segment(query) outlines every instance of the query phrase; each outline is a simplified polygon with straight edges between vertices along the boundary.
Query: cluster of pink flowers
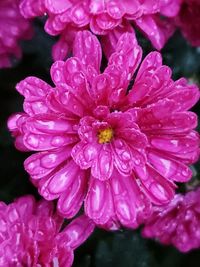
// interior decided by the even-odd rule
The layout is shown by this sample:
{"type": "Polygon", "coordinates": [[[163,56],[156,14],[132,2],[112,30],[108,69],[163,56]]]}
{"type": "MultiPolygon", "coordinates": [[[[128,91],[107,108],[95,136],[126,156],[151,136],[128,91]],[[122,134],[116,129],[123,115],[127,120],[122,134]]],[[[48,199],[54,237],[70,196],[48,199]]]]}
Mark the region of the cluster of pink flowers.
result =
{"type": "Polygon", "coordinates": [[[180,11],[176,17],[175,18],[175,22],[182,32],[185,38],[194,46],[200,46],[200,33],[199,29],[200,21],[200,1],[198,0],[182,0],[182,3],[180,11]]]}
{"type": "Polygon", "coordinates": [[[60,39],[54,46],[52,52],[54,60],[63,60],[71,50],[73,45],[73,41],[78,31],[86,29],[90,29],[94,34],[101,35],[101,40],[105,54],[109,57],[115,49],[118,40],[124,32],[134,32],[134,28],[138,28],[151,42],[154,47],[159,50],[164,46],[169,37],[173,34],[175,29],[178,27],[182,30],[184,36],[195,46],[200,46],[200,37],[198,27],[199,23],[200,5],[199,0],[164,0],[136,0],[132,1],[126,0],[122,1],[118,0],[109,0],[105,1],[87,0],[80,1],[76,0],[70,0],[66,1],[60,0],[13,0],[2,0],[0,4],[0,68],[11,66],[10,60],[12,56],[19,58],[21,55],[21,50],[19,44],[19,40],[28,39],[32,36],[32,31],[30,23],[30,19],[35,17],[47,15],[48,17],[45,26],[45,31],[51,35],[60,35],[60,39]]]}
{"type": "Polygon", "coordinates": [[[167,205],[160,207],[154,207],[154,211],[150,218],[147,222],[143,230],[143,236],[148,237],[155,238],[164,244],[172,244],[178,249],[182,252],[187,252],[192,249],[200,247],[200,189],[190,192],[185,195],[177,194],[173,200],[167,205]]]}
{"type": "Polygon", "coordinates": [[[134,29],[138,27],[158,50],[162,48],[177,26],[181,28],[185,37],[194,45],[200,45],[199,31],[197,26],[200,12],[200,3],[196,0],[123,0],[82,0],[1,0],[0,5],[0,67],[10,66],[10,56],[20,57],[19,40],[31,37],[30,19],[46,15],[45,31],[52,35],[59,35],[60,39],[53,48],[54,63],[50,71],[53,87],[37,77],[27,77],[16,85],[17,91],[24,96],[24,111],[10,116],[7,126],[15,139],[15,145],[18,150],[35,152],[25,160],[24,167],[42,197],[46,199],[36,202],[32,196],[25,196],[8,205],[0,202],[0,266],[71,266],[73,261],[73,250],[86,240],[93,230],[95,225],[110,230],[116,230],[122,226],[134,229],[145,223],[143,231],[144,237],[155,237],[163,244],[172,244],[184,252],[200,246],[200,205],[199,201],[200,189],[185,196],[174,194],[178,183],[187,183],[193,175],[190,166],[200,158],[200,137],[195,129],[197,125],[197,115],[189,110],[196,104],[200,97],[200,89],[183,78],[173,81],[171,69],[162,63],[162,55],[158,52],[151,52],[142,61],[142,50],[137,41],[134,29]],[[71,219],[77,215],[82,206],[85,214],[80,216],[64,227],[64,218],[71,219]],[[101,72],[102,50],[107,58],[107,65],[101,72]],[[56,212],[51,201],[57,199],[56,212]],[[74,55],[66,59],[69,51],[74,55]],[[95,35],[99,35],[99,41],[95,35]]]}
{"type": "Polygon", "coordinates": [[[102,41],[106,55],[110,55],[114,49],[118,39],[125,31],[134,32],[133,26],[139,28],[148,38],[156,49],[161,49],[172,34],[173,34],[175,27],[167,18],[174,18],[178,13],[180,6],[180,0],[144,0],[136,0],[132,1],[128,0],[108,0],[106,1],[102,0],[98,1],[94,0],[82,0],[84,1],[74,0],[65,1],[59,0],[45,0],[22,0],[20,7],[22,15],[26,18],[31,18],[47,14],[48,18],[45,25],[45,31],[51,35],[60,35],[60,39],[53,49],[53,58],[56,60],[62,60],[66,57],[67,53],[71,49],[74,37],[79,30],[83,30],[88,28],[95,34],[103,36],[102,41]],[[161,19],[161,16],[165,17],[165,20],[161,19]]]}
{"type": "Polygon", "coordinates": [[[11,57],[15,57],[20,58],[21,56],[21,50],[19,44],[19,40],[30,39],[32,36],[32,31],[31,26],[29,21],[23,17],[20,13],[19,6],[20,0],[1,0],[0,3],[0,68],[7,67],[11,67],[11,57]]]}
{"type": "Polygon", "coordinates": [[[25,113],[19,113],[12,116],[7,124],[16,139],[16,147],[21,150],[41,151],[28,158],[25,162],[25,168],[30,175],[33,182],[39,189],[40,195],[49,200],[58,199],[58,211],[69,219],[76,214],[84,201],[85,213],[98,224],[108,224],[112,227],[118,223],[128,227],[134,228],[146,218],[150,212],[152,203],[159,205],[167,204],[173,197],[176,186],[174,182],[187,182],[191,177],[192,173],[188,165],[196,161],[199,155],[199,135],[193,130],[197,125],[197,118],[195,114],[188,111],[199,99],[199,91],[196,85],[189,85],[185,79],[181,79],[174,82],[171,77],[171,71],[169,67],[162,65],[161,55],[157,52],[150,53],[143,61],[138,71],[132,88],[127,92],[129,82],[141,61],[142,51],[131,33],[127,33],[121,36],[116,48],[116,52],[112,54],[103,73],[100,73],[101,55],[100,44],[96,37],[88,31],[80,31],[74,41],[73,56],[65,61],[56,61],[51,68],[51,77],[56,87],[52,87],[36,77],[29,77],[17,84],[17,89],[25,98],[24,107],[25,113]]]}
{"type": "Polygon", "coordinates": [[[44,200],[37,202],[35,200],[32,196],[25,196],[18,199],[14,202],[8,205],[0,201],[0,266],[4,267],[19,266],[35,267],[38,266],[51,266],[70,267],[73,262],[73,250],[76,248],[88,238],[94,229],[94,223],[84,215],[77,218],[61,230],[64,220],[58,214],[53,211],[54,208],[52,203],[44,200]]]}

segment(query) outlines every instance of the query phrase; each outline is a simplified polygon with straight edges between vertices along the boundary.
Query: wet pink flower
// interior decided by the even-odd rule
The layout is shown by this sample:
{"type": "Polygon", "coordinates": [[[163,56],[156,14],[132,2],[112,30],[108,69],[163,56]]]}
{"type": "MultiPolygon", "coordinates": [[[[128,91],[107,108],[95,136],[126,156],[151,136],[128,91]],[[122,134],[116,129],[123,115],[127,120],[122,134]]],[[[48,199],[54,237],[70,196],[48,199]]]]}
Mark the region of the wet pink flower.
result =
{"type": "Polygon", "coordinates": [[[194,46],[200,46],[200,33],[199,29],[200,21],[200,1],[198,0],[182,0],[183,3],[182,3],[180,11],[175,19],[176,25],[179,27],[183,34],[186,39],[194,46]]]}
{"type": "Polygon", "coordinates": [[[45,30],[51,35],[61,35],[60,39],[53,49],[53,56],[55,60],[64,59],[67,53],[71,49],[74,37],[77,31],[89,28],[95,34],[103,36],[102,41],[104,43],[105,53],[109,56],[115,47],[118,40],[122,33],[129,31],[134,32],[133,27],[139,28],[150,40],[156,49],[161,49],[167,40],[172,34],[174,30],[173,24],[163,18],[174,17],[178,13],[180,5],[180,0],[136,0],[132,1],[128,0],[108,0],[106,1],[102,0],[98,1],[94,0],[85,0],[81,1],[77,0],[70,0],[66,1],[58,0],[48,0],[44,1],[40,0],[22,0],[21,5],[21,13],[27,18],[32,18],[43,14],[47,14],[48,18],[45,25],[45,30]]]}
{"type": "Polygon", "coordinates": [[[56,266],[67,267],[72,265],[73,261],[73,250],[86,240],[92,232],[94,228],[94,224],[85,215],[78,218],[73,221],[61,230],[63,219],[53,211],[54,209],[53,204],[44,200],[38,202],[31,196],[25,196],[18,199],[11,204],[7,205],[0,201],[0,220],[1,224],[0,233],[0,266],[4,267],[25,266],[29,267],[44,266],[56,266]]]}
{"type": "Polygon", "coordinates": [[[125,226],[135,228],[150,213],[151,203],[162,205],[173,199],[175,185],[174,181],[185,182],[189,180],[192,174],[188,165],[197,160],[199,153],[199,135],[193,130],[197,125],[197,118],[194,113],[187,111],[199,100],[199,89],[194,85],[189,85],[185,79],[180,79],[174,82],[171,77],[171,71],[169,67],[162,65],[161,55],[157,52],[150,53],[143,61],[134,80],[133,86],[128,85],[141,61],[142,52],[132,34],[125,34],[121,36],[115,51],[109,59],[108,64],[104,72],[100,74],[101,54],[100,44],[96,37],[88,31],[78,32],[75,40],[73,50],[73,57],[63,61],[56,61],[51,68],[51,77],[56,87],[52,87],[36,77],[29,77],[17,84],[17,90],[25,97],[24,106],[25,113],[19,113],[9,118],[8,127],[16,139],[15,144],[19,150],[41,151],[28,158],[25,162],[25,168],[42,196],[49,200],[58,198],[58,210],[68,218],[72,217],[78,212],[84,200],[85,213],[98,224],[108,224],[112,229],[112,221],[120,223],[125,226]]]}
{"type": "Polygon", "coordinates": [[[0,68],[6,67],[10,67],[11,65],[11,57],[13,57],[20,58],[21,54],[21,50],[19,44],[20,40],[29,39],[32,35],[32,30],[30,24],[30,22],[21,15],[19,9],[19,1],[21,0],[1,0],[0,3],[0,68]]]}
{"type": "Polygon", "coordinates": [[[200,189],[196,190],[197,191],[190,192],[185,195],[177,194],[171,202],[167,205],[160,207],[154,207],[154,211],[150,218],[147,222],[143,230],[143,236],[156,239],[163,244],[168,245],[170,244],[175,246],[179,250],[182,252],[187,252],[191,250],[196,248],[200,248],[200,189]]]}

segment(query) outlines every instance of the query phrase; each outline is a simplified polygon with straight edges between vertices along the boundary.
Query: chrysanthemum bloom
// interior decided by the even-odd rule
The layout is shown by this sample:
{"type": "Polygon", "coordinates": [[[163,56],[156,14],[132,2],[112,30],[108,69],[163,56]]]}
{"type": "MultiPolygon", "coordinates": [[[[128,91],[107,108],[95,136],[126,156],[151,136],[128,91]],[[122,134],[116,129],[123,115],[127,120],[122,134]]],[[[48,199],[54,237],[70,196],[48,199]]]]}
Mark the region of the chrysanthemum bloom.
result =
{"type": "Polygon", "coordinates": [[[143,237],[155,238],[163,244],[168,245],[170,244],[175,246],[179,250],[182,252],[187,252],[191,250],[196,248],[200,248],[200,189],[190,192],[185,195],[177,194],[171,202],[167,205],[160,207],[154,207],[154,211],[150,218],[147,222],[143,230],[143,237]]]}
{"type": "Polygon", "coordinates": [[[28,267],[45,266],[53,266],[68,267],[72,265],[73,261],[73,250],[86,240],[92,232],[94,228],[94,224],[85,215],[81,216],[73,221],[63,229],[61,230],[63,219],[53,211],[54,208],[51,202],[48,202],[44,200],[37,202],[35,200],[32,196],[25,196],[18,199],[11,204],[7,205],[0,201],[0,266],[5,267],[24,266],[28,267]]]}
{"type": "Polygon", "coordinates": [[[21,15],[19,9],[19,1],[21,0],[1,0],[0,3],[0,68],[6,67],[10,67],[11,65],[11,60],[10,62],[11,57],[13,57],[20,58],[21,54],[21,50],[19,44],[20,40],[29,39],[32,35],[32,30],[30,24],[30,22],[21,15]]]}
{"type": "Polygon", "coordinates": [[[158,52],[152,52],[143,61],[138,71],[132,88],[128,91],[129,82],[141,61],[142,52],[131,34],[125,34],[121,36],[114,54],[109,58],[108,65],[100,75],[101,51],[100,44],[96,37],[86,30],[78,33],[74,42],[73,53],[74,57],[70,58],[65,62],[61,61],[55,62],[50,70],[55,89],[36,77],[29,77],[17,84],[17,90],[25,97],[24,108],[25,112],[14,115],[9,119],[8,126],[10,130],[16,138],[15,146],[20,150],[41,151],[28,158],[25,162],[25,168],[30,175],[33,182],[39,189],[40,194],[49,200],[58,198],[58,210],[67,217],[73,217],[78,211],[85,199],[85,213],[98,224],[104,224],[113,220],[129,227],[136,227],[149,213],[151,203],[162,205],[173,198],[175,186],[173,181],[184,182],[189,180],[191,176],[191,171],[187,166],[197,159],[199,152],[199,136],[193,129],[197,126],[197,118],[195,114],[186,110],[193,106],[199,98],[199,89],[194,85],[188,85],[186,79],[181,79],[174,82],[171,78],[171,71],[167,66],[163,66],[161,56],[158,52]]]}
{"type": "Polygon", "coordinates": [[[184,36],[193,46],[200,46],[200,33],[199,29],[200,21],[200,1],[198,0],[182,0],[183,2],[180,11],[175,19],[176,24],[178,25],[184,36]]]}
{"type": "Polygon", "coordinates": [[[127,31],[134,32],[133,27],[139,28],[148,38],[156,49],[161,49],[167,40],[172,34],[174,30],[174,26],[170,22],[163,19],[164,18],[173,17],[177,15],[180,5],[180,0],[136,0],[132,1],[128,0],[109,0],[105,1],[87,0],[71,0],[67,1],[59,0],[36,0],[22,0],[21,5],[21,13],[27,18],[31,18],[45,14],[47,14],[48,18],[44,29],[51,35],[61,35],[59,42],[53,47],[53,56],[55,60],[64,59],[67,53],[67,51],[71,49],[74,37],[77,31],[88,28],[95,34],[104,36],[102,40],[107,55],[110,55],[117,42],[118,39],[121,34],[127,31]]]}

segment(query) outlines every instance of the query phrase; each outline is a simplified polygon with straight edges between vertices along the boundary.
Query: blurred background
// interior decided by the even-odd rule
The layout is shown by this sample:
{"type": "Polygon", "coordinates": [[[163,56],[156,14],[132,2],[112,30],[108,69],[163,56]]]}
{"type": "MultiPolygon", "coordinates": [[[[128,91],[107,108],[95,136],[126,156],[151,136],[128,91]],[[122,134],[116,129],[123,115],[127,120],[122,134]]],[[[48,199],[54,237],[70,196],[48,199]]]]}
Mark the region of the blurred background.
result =
{"type": "MultiPolygon", "coordinates": [[[[14,147],[13,142],[6,125],[8,117],[13,113],[22,111],[23,98],[19,95],[15,89],[16,83],[28,76],[36,76],[43,79],[47,82],[51,83],[49,69],[52,63],[51,54],[51,48],[56,39],[51,37],[44,32],[43,27],[43,22],[40,20],[35,20],[35,36],[31,41],[23,42],[22,45],[24,53],[23,58],[19,61],[13,60],[13,68],[9,69],[0,70],[0,200],[4,201],[8,203],[12,201],[17,197],[26,194],[33,194],[38,198],[37,190],[32,186],[23,167],[23,161],[29,154],[17,151],[14,147]]],[[[158,266],[167,267],[200,267],[200,250],[196,250],[186,254],[179,253],[175,248],[168,246],[162,246],[154,241],[143,239],[140,234],[140,230],[134,231],[123,230],[116,232],[108,232],[99,229],[91,236],[89,240],[76,251],[75,256],[74,267],[160,267],[158,266]]],[[[172,68],[174,80],[183,76],[200,85],[200,48],[192,48],[183,38],[179,32],[176,32],[162,51],[164,63],[172,68]]],[[[193,177],[189,184],[180,187],[179,191],[184,192],[186,188],[191,189],[195,188],[200,182],[200,163],[196,163],[192,168],[193,172],[193,177]]],[[[143,49],[145,55],[153,50],[150,43],[137,32],[139,42],[143,49]]],[[[200,104],[198,104],[193,109],[200,117],[200,104]]],[[[103,63],[106,64],[106,59],[103,63]]]]}

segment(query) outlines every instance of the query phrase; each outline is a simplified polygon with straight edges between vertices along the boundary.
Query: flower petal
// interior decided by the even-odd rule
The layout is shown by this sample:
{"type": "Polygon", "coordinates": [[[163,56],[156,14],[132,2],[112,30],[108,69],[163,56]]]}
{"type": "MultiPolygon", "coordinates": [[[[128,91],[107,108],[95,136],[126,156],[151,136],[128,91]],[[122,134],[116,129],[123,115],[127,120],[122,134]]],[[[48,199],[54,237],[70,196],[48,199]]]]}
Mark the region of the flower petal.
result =
{"type": "Polygon", "coordinates": [[[32,179],[41,179],[41,178],[46,176],[49,174],[58,166],[70,156],[71,148],[66,146],[65,147],[56,151],[56,150],[51,152],[47,151],[36,153],[27,158],[24,163],[25,170],[29,173],[32,179]]]}
{"type": "Polygon", "coordinates": [[[66,145],[77,142],[78,141],[78,137],[76,135],[60,134],[51,135],[53,134],[41,134],[29,133],[29,132],[24,135],[23,141],[26,147],[31,150],[36,151],[42,151],[54,149],[65,146],[66,145]]]}
{"type": "Polygon", "coordinates": [[[93,67],[97,75],[99,73],[100,69],[101,59],[102,55],[100,43],[96,37],[88,31],[81,31],[79,32],[78,32],[75,38],[73,49],[73,55],[78,58],[84,66],[87,73],[87,67],[89,66],[93,67]]]}
{"type": "Polygon", "coordinates": [[[99,150],[97,155],[93,161],[92,163],[91,170],[91,174],[96,178],[103,181],[108,179],[111,177],[113,170],[113,161],[114,161],[111,149],[106,145],[108,144],[104,144],[100,150],[99,150]]]}
{"type": "Polygon", "coordinates": [[[68,160],[62,168],[58,169],[52,176],[51,174],[51,179],[48,186],[49,191],[53,194],[56,194],[61,193],[67,190],[71,186],[75,179],[79,179],[83,177],[84,177],[85,174],[84,171],[80,170],[79,166],[76,165],[73,160],[68,160]]]}
{"type": "Polygon", "coordinates": [[[123,174],[130,174],[132,170],[133,164],[133,158],[130,147],[127,144],[123,139],[117,139],[112,142],[112,151],[114,155],[114,164],[118,171],[123,174]]]}
{"type": "Polygon", "coordinates": [[[141,31],[145,33],[145,34],[152,43],[155,48],[159,50],[162,49],[168,39],[174,32],[175,28],[173,24],[168,21],[161,20],[158,15],[145,15],[135,20],[136,25],[140,28],[141,31]]]}
{"type": "MultiPolygon", "coordinates": [[[[108,62],[108,68],[113,65],[117,66],[120,70],[126,70],[128,80],[130,80],[132,75],[137,68],[141,60],[142,55],[142,51],[140,47],[137,43],[137,40],[134,33],[125,33],[120,37],[116,47],[116,52],[111,55],[108,62]]],[[[107,69],[105,69],[105,73],[108,73],[107,69]]]]}
{"type": "Polygon", "coordinates": [[[85,212],[87,216],[94,220],[95,223],[100,224],[104,224],[112,217],[113,213],[113,202],[112,198],[110,185],[109,182],[105,181],[101,181],[98,179],[91,177],[91,179],[89,185],[88,193],[86,197],[85,204],[85,212]]]}
{"type": "Polygon", "coordinates": [[[139,182],[143,183],[140,185],[145,194],[154,204],[158,205],[162,205],[169,202],[173,197],[174,196],[174,192],[175,184],[172,182],[166,179],[161,175],[153,168],[149,165],[145,165],[147,166],[135,168],[137,176],[141,179],[137,182],[141,183],[139,182]]]}
{"type": "Polygon", "coordinates": [[[169,99],[171,99],[175,101],[176,103],[176,110],[179,111],[184,111],[188,110],[195,105],[198,101],[200,97],[200,93],[199,89],[196,85],[192,85],[188,84],[187,80],[186,80],[182,78],[174,82],[173,89],[165,96],[169,99]]]}
{"type": "Polygon", "coordinates": [[[92,166],[94,160],[98,157],[98,153],[99,149],[98,145],[92,144],[91,143],[79,142],[78,144],[73,147],[71,154],[73,158],[77,165],[79,165],[81,169],[86,169],[92,166]]]}
{"type": "Polygon", "coordinates": [[[76,177],[75,178],[70,187],[67,188],[65,192],[63,192],[58,201],[57,207],[59,212],[65,217],[67,218],[71,218],[75,216],[79,210],[82,204],[85,197],[87,184],[86,173],[85,171],[80,171],[79,175],[76,177]]]}
{"type": "Polygon", "coordinates": [[[20,94],[21,94],[25,97],[24,110],[31,116],[35,114],[41,113],[45,113],[49,111],[49,107],[47,105],[45,100],[47,95],[52,89],[48,84],[41,80],[35,77],[28,77],[17,84],[16,88],[20,94]]]}
{"type": "Polygon", "coordinates": [[[66,134],[64,133],[71,134],[75,134],[76,132],[73,127],[75,123],[74,123],[73,119],[68,119],[59,115],[55,114],[42,114],[32,117],[28,118],[26,122],[26,130],[32,132],[30,133],[41,134],[43,133],[48,134],[66,134]]]}
{"type": "Polygon", "coordinates": [[[71,7],[72,5],[71,1],[67,0],[63,1],[64,0],[55,0],[57,1],[51,0],[45,0],[45,5],[46,7],[49,11],[50,12],[54,14],[59,14],[65,11],[71,7]]]}
{"type": "Polygon", "coordinates": [[[153,135],[152,138],[150,135],[150,142],[152,146],[153,147],[159,150],[164,151],[175,156],[179,157],[181,153],[185,155],[189,154],[190,156],[190,152],[197,150],[200,144],[200,138],[198,133],[194,131],[192,131],[188,133],[189,134],[178,136],[170,136],[166,135],[158,136],[153,135]]]}
{"type": "Polygon", "coordinates": [[[50,72],[52,80],[53,81],[55,85],[59,85],[60,83],[64,83],[66,82],[65,77],[64,69],[65,65],[65,62],[63,61],[57,60],[59,61],[54,62],[52,66],[51,67],[50,72]]]}
{"type": "Polygon", "coordinates": [[[67,241],[66,245],[72,247],[70,248],[75,249],[78,247],[90,236],[94,229],[95,225],[92,221],[91,219],[84,215],[81,216],[75,219],[69,224],[67,226],[62,232],[62,236],[64,235],[65,237],[63,241],[66,240],[68,240],[67,241]]]}
{"type": "Polygon", "coordinates": [[[192,171],[184,164],[179,161],[176,160],[171,157],[168,156],[163,153],[160,152],[160,153],[153,150],[150,150],[148,154],[148,157],[149,161],[156,170],[164,177],[170,180],[180,182],[185,182],[189,181],[192,176],[192,171]]]}
{"type": "Polygon", "coordinates": [[[162,57],[160,53],[158,52],[151,52],[145,57],[141,64],[136,77],[135,82],[139,80],[139,79],[143,79],[144,77],[151,76],[156,70],[157,69],[162,66],[162,57]]]}
{"type": "Polygon", "coordinates": [[[113,197],[115,208],[116,213],[117,217],[122,225],[123,225],[130,228],[134,228],[138,227],[139,222],[140,223],[149,215],[150,211],[150,203],[145,197],[132,176],[125,176],[117,175],[117,171],[113,176],[111,180],[113,197]]]}

